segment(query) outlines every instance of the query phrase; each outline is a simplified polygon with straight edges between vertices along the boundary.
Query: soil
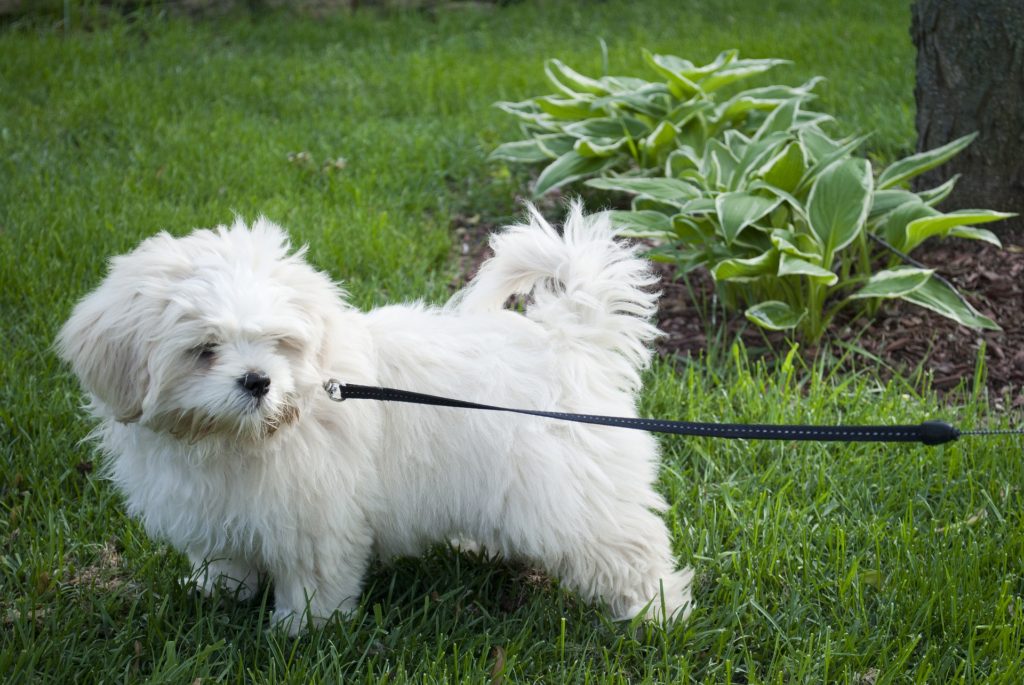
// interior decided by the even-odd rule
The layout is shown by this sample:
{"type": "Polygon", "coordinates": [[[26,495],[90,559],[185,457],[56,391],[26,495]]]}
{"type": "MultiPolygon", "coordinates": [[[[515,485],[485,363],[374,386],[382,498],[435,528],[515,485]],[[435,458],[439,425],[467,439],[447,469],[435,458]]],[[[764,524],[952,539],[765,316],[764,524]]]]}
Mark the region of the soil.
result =
{"type": "MultiPolygon", "coordinates": [[[[908,378],[922,371],[930,378],[932,387],[944,395],[973,383],[981,351],[984,347],[984,384],[994,409],[1024,409],[1024,247],[1012,244],[1000,249],[990,245],[953,240],[928,242],[913,253],[913,258],[933,268],[957,287],[977,310],[999,323],[1001,331],[975,331],[924,309],[901,301],[887,301],[873,321],[837,322],[829,334],[830,343],[818,349],[803,347],[805,359],[824,353],[845,357],[861,368],[870,364],[878,367],[883,378],[898,374],[908,378]]],[[[714,336],[721,346],[740,336],[751,354],[776,358],[789,352],[790,344],[783,334],[767,334],[740,315],[711,317],[714,288],[710,276],[704,271],[692,272],[686,280],[680,279],[671,265],[656,264],[662,279],[658,326],[667,334],[658,343],[660,354],[699,358],[708,348],[708,335],[714,336]]],[[[499,227],[473,216],[459,215],[452,222],[459,252],[459,276],[451,285],[453,291],[469,279],[491,253],[487,245],[488,235],[499,227]]]]}

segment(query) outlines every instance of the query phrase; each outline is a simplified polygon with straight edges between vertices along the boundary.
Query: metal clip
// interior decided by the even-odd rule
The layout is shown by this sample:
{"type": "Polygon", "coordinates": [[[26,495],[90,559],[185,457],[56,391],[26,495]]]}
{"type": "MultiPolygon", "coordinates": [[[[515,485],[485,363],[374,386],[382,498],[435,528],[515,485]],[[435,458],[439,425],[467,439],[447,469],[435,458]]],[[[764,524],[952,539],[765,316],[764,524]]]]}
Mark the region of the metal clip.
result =
{"type": "Polygon", "coordinates": [[[336,379],[329,379],[323,386],[330,399],[336,402],[341,402],[345,400],[343,388],[347,385],[343,382],[336,379]]]}

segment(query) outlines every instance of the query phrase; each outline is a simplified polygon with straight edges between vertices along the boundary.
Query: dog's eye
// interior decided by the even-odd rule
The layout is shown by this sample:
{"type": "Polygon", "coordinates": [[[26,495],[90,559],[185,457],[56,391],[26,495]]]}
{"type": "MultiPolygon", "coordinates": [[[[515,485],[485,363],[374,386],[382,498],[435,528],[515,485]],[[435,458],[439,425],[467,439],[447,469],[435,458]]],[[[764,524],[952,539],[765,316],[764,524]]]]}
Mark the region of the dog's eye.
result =
{"type": "Polygon", "coordinates": [[[206,362],[211,361],[215,355],[217,350],[217,344],[212,342],[208,342],[193,348],[192,352],[198,360],[206,362]]]}

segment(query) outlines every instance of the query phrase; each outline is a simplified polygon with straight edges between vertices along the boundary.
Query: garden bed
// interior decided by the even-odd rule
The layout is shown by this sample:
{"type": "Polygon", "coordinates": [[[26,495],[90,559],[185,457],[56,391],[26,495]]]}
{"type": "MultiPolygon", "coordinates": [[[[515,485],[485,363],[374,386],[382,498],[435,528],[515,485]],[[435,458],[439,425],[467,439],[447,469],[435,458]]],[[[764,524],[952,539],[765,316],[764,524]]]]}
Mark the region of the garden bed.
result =
{"type": "MultiPolygon", "coordinates": [[[[861,367],[876,364],[883,379],[898,374],[908,376],[920,369],[929,374],[933,388],[946,394],[966,383],[969,388],[977,367],[980,347],[986,347],[984,384],[995,409],[1024,408],[1024,247],[1013,245],[1000,249],[984,244],[967,244],[962,241],[926,243],[914,256],[952,282],[978,310],[1001,324],[1003,331],[975,331],[925,309],[900,300],[886,301],[874,322],[841,322],[833,328],[833,354],[841,354],[853,349],[852,362],[861,367]]],[[[702,269],[691,274],[687,283],[678,278],[673,265],[657,264],[663,288],[658,325],[667,334],[658,344],[661,354],[697,357],[707,353],[710,337],[727,342],[739,336],[750,351],[773,357],[787,352],[790,345],[783,334],[769,333],[749,323],[741,314],[721,319],[711,315],[714,286],[709,274],[702,269]]],[[[458,216],[452,221],[460,254],[460,272],[453,289],[472,276],[490,253],[486,243],[490,233],[501,228],[473,216],[458,216]]],[[[545,213],[551,217],[559,211],[553,208],[545,213]]],[[[819,350],[811,349],[806,354],[813,357],[819,350]]]]}

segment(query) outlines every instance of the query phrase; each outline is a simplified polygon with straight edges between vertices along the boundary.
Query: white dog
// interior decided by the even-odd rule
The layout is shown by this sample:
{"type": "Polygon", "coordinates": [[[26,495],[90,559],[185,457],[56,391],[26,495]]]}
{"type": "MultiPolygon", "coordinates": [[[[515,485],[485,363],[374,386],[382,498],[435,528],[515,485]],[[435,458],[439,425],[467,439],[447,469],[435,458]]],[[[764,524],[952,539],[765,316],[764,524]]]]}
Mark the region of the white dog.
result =
{"type": "Polygon", "coordinates": [[[608,220],[584,217],[574,205],[561,236],[538,215],[491,238],[495,253],[468,287],[440,309],[419,303],[385,306],[364,314],[345,303],[343,290],[291,251],[284,231],[265,219],[195,232],[183,239],[157,233],[127,255],[114,258],[103,284],[79,303],[60,333],[57,347],[88,391],[108,474],[149,533],[187,553],[203,591],[221,587],[247,598],[266,576],[274,582],[274,621],[294,634],[307,624],[357,607],[365,570],[373,556],[415,555],[432,543],[460,538],[539,567],[588,600],[604,601],[616,617],[682,618],[690,609],[691,570],[676,571],[666,527],[658,514],[666,504],[653,488],[659,463],[657,442],[647,433],[496,413],[366,401],[332,402],[322,387],[329,377],[521,408],[634,416],[640,369],[649,361],[656,296],[648,288],[656,281],[635,251],[616,243],[608,220]],[[524,315],[504,308],[510,295],[530,296],[524,315]]]}

